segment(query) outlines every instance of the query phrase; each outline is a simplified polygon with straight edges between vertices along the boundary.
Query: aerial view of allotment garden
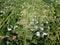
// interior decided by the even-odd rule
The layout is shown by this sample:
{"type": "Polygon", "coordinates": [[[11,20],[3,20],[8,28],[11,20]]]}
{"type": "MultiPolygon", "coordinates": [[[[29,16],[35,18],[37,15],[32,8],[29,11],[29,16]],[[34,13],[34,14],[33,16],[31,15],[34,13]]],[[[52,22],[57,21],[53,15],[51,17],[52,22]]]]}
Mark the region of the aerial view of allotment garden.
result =
{"type": "Polygon", "coordinates": [[[0,45],[60,45],[60,0],[0,0],[0,45]]]}

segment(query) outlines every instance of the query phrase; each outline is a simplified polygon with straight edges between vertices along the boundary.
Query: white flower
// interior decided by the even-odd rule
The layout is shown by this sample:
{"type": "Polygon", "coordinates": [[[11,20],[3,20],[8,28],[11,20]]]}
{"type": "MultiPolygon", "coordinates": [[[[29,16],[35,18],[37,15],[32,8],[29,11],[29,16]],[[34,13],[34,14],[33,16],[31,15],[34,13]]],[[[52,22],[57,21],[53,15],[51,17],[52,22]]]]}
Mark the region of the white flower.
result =
{"type": "Polygon", "coordinates": [[[49,7],[49,6],[48,5],[48,7],[49,7]]]}
{"type": "Polygon", "coordinates": [[[48,24],[48,21],[46,21],[46,24],[48,24]]]}
{"type": "Polygon", "coordinates": [[[60,2],[60,0],[56,0],[56,2],[60,2]]]}
{"type": "Polygon", "coordinates": [[[34,19],[31,20],[34,21],[34,19]]]}
{"type": "Polygon", "coordinates": [[[38,27],[39,26],[35,26],[36,30],[38,27]]]}
{"type": "Polygon", "coordinates": [[[6,35],[5,37],[10,37],[6,35]]]}
{"type": "Polygon", "coordinates": [[[56,12],[53,12],[54,15],[56,12]]]}
{"type": "Polygon", "coordinates": [[[40,36],[40,32],[36,32],[36,36],[40,37],[38,36],[40,36]]]}
{"type": "Polygon", "coordinates": [[[8,31],[11,31],[13,29],[9,28],[8,27],[8,31]]]}
{"type": "Polygon", "coordinates": [[[26,3],[27,2],[22,3],[25,5],[26,3]]]}
{"type": "Polygon", "coordinates": [[[15,27],[14,25],[14,29],[18,28],[17,24],[15,27]]]}
{"type": "Polygon", "coordinates": [[[44,30],[44,27],[39,28],[42,30],[44,30]]]}
{"type": "Polygon", "coordinates": [[[0,10],[1,13],[5,14],[5,11],[3,9],[1,12],[0,10]]]}
{"type": "Polygon", "coordinates": [[[19,15],[18,13],[17,15],[19,15]]]}
{"type": "Polygon", "coordinates": [[[35,23],[31,21],[30,24],[34,24],[35,23]]]}
{"type": "Polygon", "coordinates": [[[13,28],[13,25],[10,25],[11,28],[13,28]]]}
{"type": "Polygon", "coordinates": [[[34,16],[35,18],[37,17],[35,16],[34,16]]]}
{"type": "Polygon", "coordinates": [[[35,23],[38,24],[38,23],[37,19],[35,23]]]}
{"type": "Polygon", "coordinates": [[[11,5],[8,7],[13,7],[11,5]]]}
{"type": "Polygon", "coordinates": [[[36,29],[32,28],[29,30],[33,31],[36,29]]]}
{"type": "Polygon", "coordinates": [[[24,7],[25,6],[22,6],[22,10],[24,7]]]}
{"type": "Polygon", "coordinates": [[[49,35],[47,33],[43,32],[43,35],[49,35]]]}
{"type": "Polygon", "coordinates": [[[33,29],[29,29],[32,31],[33,31],[33,29]]]}
{"type": "Polygon", "coordinates": [[[5,0],[8,2],[10,2],[10,0],[5,0]]]}
{"type": "Polygon", "coordinates": [[[9,44],[9,41],[6,41],[7,45],[9,44]]]}

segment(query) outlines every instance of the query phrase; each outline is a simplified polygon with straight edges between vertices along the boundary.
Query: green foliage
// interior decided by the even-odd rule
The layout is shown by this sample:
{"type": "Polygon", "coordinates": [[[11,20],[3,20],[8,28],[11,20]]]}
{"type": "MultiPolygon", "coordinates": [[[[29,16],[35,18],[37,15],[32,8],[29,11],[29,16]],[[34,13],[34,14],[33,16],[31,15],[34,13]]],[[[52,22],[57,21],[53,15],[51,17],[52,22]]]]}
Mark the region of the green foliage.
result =
{"type": "Polygon", "coordinates": [[[59,45],[60,43],[59,39],[60,40],[59,36],[60,36],[59,30],[60,32],[60,2],[56,2],[56,0],[0,0],[0,39],[1,37],[0,42],[1,44],[0,45],[3,44],[1,45],[5,45],[3,40],[7,35],[10,43],[10,45],[59,45]],[[18,34],[17,39],[13,39],[12,35],[13,37],[13,33],[14,33],[18,34]],[[49,35],[46,37],[43,36],[43,32],[47,33],[49,35]],[[40,32],[40,36],[39,38],[36,34],[36,32],[40,32]]]}

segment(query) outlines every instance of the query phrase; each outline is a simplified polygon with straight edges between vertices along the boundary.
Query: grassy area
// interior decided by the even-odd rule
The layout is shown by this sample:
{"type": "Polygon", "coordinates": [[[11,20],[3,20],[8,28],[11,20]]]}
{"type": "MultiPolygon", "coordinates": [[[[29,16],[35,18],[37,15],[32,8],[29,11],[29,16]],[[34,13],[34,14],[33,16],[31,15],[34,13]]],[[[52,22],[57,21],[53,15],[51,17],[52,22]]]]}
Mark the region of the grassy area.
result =
{"type": "MultiPolygon", "coordinates": [[[[60,43],[59,39],[60,41],[60,36],[59,38],[60,34],[60,2],[56,2],[49,0],[50,1],[46,0],[5,0],[7,1],[3,0],[0,0],[0,37],[3,39],[2,37],[8,36],[9,40],[11,40],[15,41],[16,44],[17,42],[17,45],[18,45],[18,43],[18,42],[22,43],[19,45],[59,45],[60,43]],[[13,40],[12,35],[13,37],[13,33],[19,34],[18,35],[18,39],[13,40]],[[47,35],[47,37],[46,38],[43,36],[47,35]],[[16,41],[18,40],[20,40],[20,41],[16,41]],[[38,31],[38,35],[37,33],[38,31]]],[[[11,45],[13,43],[9,44],[11,45]]]]}

